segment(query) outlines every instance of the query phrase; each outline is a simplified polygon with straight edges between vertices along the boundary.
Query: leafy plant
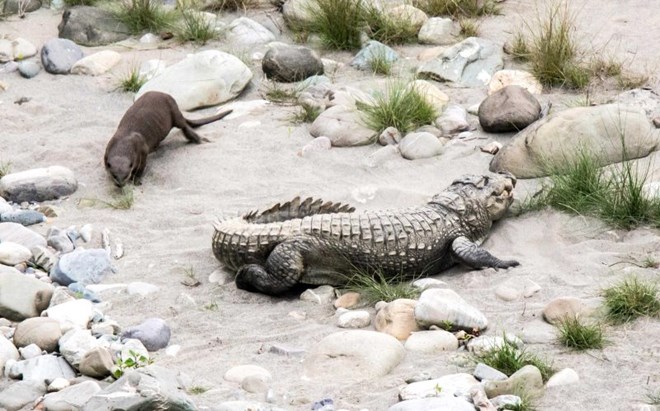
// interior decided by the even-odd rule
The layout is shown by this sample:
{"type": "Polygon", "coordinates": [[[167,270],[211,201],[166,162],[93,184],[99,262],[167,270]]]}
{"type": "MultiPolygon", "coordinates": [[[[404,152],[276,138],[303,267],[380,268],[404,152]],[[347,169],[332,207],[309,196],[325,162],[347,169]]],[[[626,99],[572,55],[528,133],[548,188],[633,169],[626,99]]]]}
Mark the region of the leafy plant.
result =
{"type": "Polygon", "coordinates": [[[657,317],[660,313],[660,301],[657,296],[658,292],[658,288],[657,284],[649,282],[644,282],[633,276],[626,279],[622,282],[606,289],[603,292],[607,309],[607,317],[612,323],[619,324],[628,322],[642,316],[646,316],[657,317]]]}
{"type": "Polygon", "coordinates": [[[476,355],[477,360],[502,372],[509,376],[511,375],[526,365],[532,365],[538,368],[541,373],[544,382],[547,381],[554,371],[548,363],[536,355],[529,352],[522,348],[518,348],[514,343],[510,341],[504,335],[504,342],[492,349],[476,355]]]}
{"type": "Polygon", "coordinates": [[[204,45],[209,41],[217,38],[219,34],[213,22],[208,19],[201,13],[195,10],[186,10],[181,12],[181,20],[176,32],[176,37],[182,41],[190,41],[200,45],[204,45]]]}
{"type": "Polygon", "coordinates": [[[118,7],[115,12],[118,19],[122,21],[129,29],[132,33],[137,34],[146,31],[151,31],[156,32],[172,26],[175,19],[175,14],[171,11],[164,9],[159,1],[155,0],[119,0],[118,7]]]}
{"type": "Polygon", "coordinates": [[[125,92],[138,92],[141,87],[146,83],[147,79],[145,76],[141,75],[138,66],[133,66],[135,67],[130,68],[123,78],[121,78],[118,85],[118,89],[125,92]]]}
{"type": "Polygon", "coordinates": [[[144,367],[153,363],[153,359],[138,352],[133,350],[129,350],[126,358],[121,357],[117,359],[116,363],[116,367],[112,374],[115,379],[119,379],[128,369],[135,369],[139,368],[144,367]]]}
{"type": "Polygon", "coordinates": [[[601,325],[596,323],[588,324],[581,322],[578,318],[573,316],[565,319],[560,323],[559,328],[560,333],[559,338],[560,343],[567,347],[577,350],[583,350],[595,348],[599,349],[603,348],[604,340],[603,331],[601,325]]]}
{"type": "Polygon", "coordinates": [[[388,127],[394,127],[402,133],[415,129],[423,125],[432,123],[437,117],[437,110],[424,97],[415,87],[397,82],[392,84],[383,92],[377,92],[374,96],[374,104],[358,103],[358,109],[363,112],[364,121],[368,127],[380,133],[388,127]]]}

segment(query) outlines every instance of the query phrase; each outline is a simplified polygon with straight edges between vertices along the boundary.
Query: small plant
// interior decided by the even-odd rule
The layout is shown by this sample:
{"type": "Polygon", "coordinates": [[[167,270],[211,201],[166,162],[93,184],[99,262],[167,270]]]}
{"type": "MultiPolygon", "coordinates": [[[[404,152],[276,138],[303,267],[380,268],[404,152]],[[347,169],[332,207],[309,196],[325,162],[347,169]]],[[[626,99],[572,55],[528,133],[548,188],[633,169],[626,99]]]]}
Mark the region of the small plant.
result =
{"type": "Polygon", "coordinates": [[[217,311],[219,308],[219,306],[217,302],[213,302],[205,305],[204,308],[209,311],[217,311]]]}
{"type": "Polygon", "coordinates": [[[122,357],[118,358],[116,363],[116,367],[112,374],[115,379],[119,379],[123,375],[127,369],[135,369],[139,368],[144,367],[153,363],[153,359],[138,352],[133,350],[129,350],[127,358],[122,357]]]}
{"type": "Polygon", "coordinates": [[[515,387],[513,391],[513,395],[520,397],[520,402],[510,405],[508,404],[504,406],[503,410],[522,411],[535,411],[536,409],[533,403],[532,396],[522,387],[515,387]]]}
{"type": "Polygon", "coordinates": [[[137,93],[147,80],[145,76],[141,75],[138,67],[134,66],[128,71],[124,77],[120,79],[118,89],[125,92],[132,92],[137,93]]]}
{"type": "Polygon", "coordinates": [[[462,16],[471,17],[475,17],[487,15],[495,15],[500,13],[500,7],[492,0],[416,0],[412,2],[414,6],[420,9],[430,16],[449,16],[457,18],[462,16]]]}
{"type": "Polygon", "coordinates": [[[0,179],[11,172],[12,164],[11,162],[0,161],[0,179]]]}
{"type": "Polygon", "coordinates": [[[270,82],[264,82],[263,85],[265,91],[262,94],[265,99],[274,103],[281,104],[288,104],[292,105],[296,103],[301,91],[294,87],[285,87],[274,81],[270,82]]]}
{"type": "Polygon", "coordinates": [[[297,113],[294,114],[292,120],[293,122],[298,124],[301,123],[311,123],[315,121],[322,111],[320,108],[307,105],[302,105],[297,113]]]}
{"type": "Polygon", "coordinates": [[[382,43],[387,44],[400,44],[416,42],[419,29],[412,21],[412,17],[404,16],[395,17],[391,16],[374,6],[364,7],[364,20],[369,37],[382,43]]]}
{"type": "Polygon", "coordinates": [[[624,280],[623,282],[604,290],[605,305],[607,308],[607,317],[613,324],[622,324],[634,320],[639,317],[644,316],[657,317],[660,313],[660,301],[657,296],[658,292],[658,288],[657,284],[642,281],[633,276],[624,280]]]}
{"type": "Polygon", "coordinates": [[[192,288],[201,285],[201,282],[198,280],[196,272],[193,266],[191,264],[191,266],[185,269],[184,270],[184,275],[185,277],[183,281],[181,281],[181,284],[192,288]]]}
{"type": "Polygon", "coordinates": [[[511,375],[526,365],[532,365],[538,368],[541,373],[544,382],[547,381],[554,371],[547,362],[534,354],[527,352],[524,348],[520,349],[512,342],[504,336],[504,341],[501,345],[477,355],[477,360],[487,365],[499,370],[509,376],[511,375]]]}
{"type": "Polygon", "coordinates": [[[79,206],[93,206],[97,204],[101,204],[102,206],[114,209],[130,209],[134,202],[133,185],[126,185],[121,188],[120,194],[116,195],[112,201],[107,201],[95,198],[84,198],[79,201],[79,206]]]}
{"type": "Polygon", "coordinates": [[[616,76],[617,82],[618,87],[622,89],[631,89],[638,88],[644,85],[649,81],[649,77],[645,75],[641,74],[621,73],[616,76]]]}
{"type": "Polygon", "coordinates": [[[477,37],[479,34],[479,27],[478,23],[474,20],[467,18],[459,18],[460,35],[467,38],[470,37],[477,37]]]}
{"type": "Polygon", "coordinates": [[[171,26],[174,21],[175,17],[174,13],[163,8],[159,1],[155,0],[121,0],[116,11],[117,18],[123,22],[133,34],[138,34],[144,31],[149,31],[156,32],[171,26]]]}
{"type": "Polygon", "coordinates": [[[647,404],[654,405],[660,405],[660,389],[653,392],[649,392],[647,395],[647,404]]]}
{"type": "Polygon", "coordinates": [[[394,300],[403,298],[408,299],[417,299],[421,292],[410,283],[405,281],[406,279],[403,274],[387,278],[382,271],[376,269],[368,270],[355,269],[352,277],[349,277],[346,288],[350,291],[358,292],[363,300],[372,303],[380,301],[390,302],[394,300]]]}
{"type": "Polygon", "coordinates": [[[389,86],[385,92],[379,92],[374,95],[374,104],[358,103],[358,109],[362,111],[366,125],[372,129],[379,133],[391,126],[396,128],[402,133],[415,129],[423,125],[432,123],[437,118],[437,111],[424,97],[415,87],[397,82],[389,86]]]}
{"type": "Polygon", "coordinates": [[[216,11],[237,11],[242,10],[244,11],[258,4],[258,0],[214,0],[204,8],[207,10],[216,11]]]}
{"type": "Polygon", "coordinates": [[[201,13],[200,13],[195,10],[186,10],[181,12],[181,20],[176,32],[176,37],[180,40],[193,42],[199,45],[204,45],[209,41],[217,38],[219,34],[215,27],[214,23],[208,19],[201,13]]]}
{"type": "Polygon", "coordinates": [[[384,49],[380,48],[373,53],[368,60],[368,64],[372,72],[376,74],[390,75],[392,71],[393,63],[388,57],[384,49]]]}
{"type": "Polygon", "coordinates": [[[208,391],[210,389],[209,388],[202,386],[193,386],[188,389],[188,393],[192,395],[199,395],[204,393],[208,391]]]}
{"type": "Polygon", "coordinates": [[[311,32],[318,34],[323,44],[329,49],[346,50],[354,50],[359,48],[361,44],[360,38],[360,34],[364,24],[364,10],[362,0],[317,0],[314,5],[307,10],[312,19],[309,25],[292,27],[293,30],[300,33],[311,32]]]}
{"type": "Polygon", "coordinates": [[[530,51],[527,39],[525,37],[521,32],[515,32],[513,40],[511,44],[511,53],[515,59],[523,61],[527,61],[530,56],[530,51]]]}
{"type": "Polygon", "coordinates": [[[596,348],[599,349],[603,348],[604,342],[603,331],[601,325],[596,323],[592,324],[586,324],[581,322],[578,318],[573,316],[565,319],[560,323],[559,328],[560,333],[559,338],[560,343],[570,348],[577,350],[584,350],[596,348]]]}

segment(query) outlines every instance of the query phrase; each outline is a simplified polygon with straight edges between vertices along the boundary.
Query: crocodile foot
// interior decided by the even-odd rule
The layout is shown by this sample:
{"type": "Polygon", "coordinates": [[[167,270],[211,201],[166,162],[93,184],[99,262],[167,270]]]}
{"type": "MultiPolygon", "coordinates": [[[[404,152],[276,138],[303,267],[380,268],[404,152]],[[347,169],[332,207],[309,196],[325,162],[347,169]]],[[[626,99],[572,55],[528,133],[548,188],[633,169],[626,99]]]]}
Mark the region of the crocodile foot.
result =
{"type": "Polygon", "coordinates": [[[290,286],[278,280],[278,278],[268,273],[265,268],[257,264],[249,264],[241,267],[237,272],[235,280],[237,288],[251,292],[260,292],[265,294],[274,295],[280,294],[288,290],[290,286]]]}

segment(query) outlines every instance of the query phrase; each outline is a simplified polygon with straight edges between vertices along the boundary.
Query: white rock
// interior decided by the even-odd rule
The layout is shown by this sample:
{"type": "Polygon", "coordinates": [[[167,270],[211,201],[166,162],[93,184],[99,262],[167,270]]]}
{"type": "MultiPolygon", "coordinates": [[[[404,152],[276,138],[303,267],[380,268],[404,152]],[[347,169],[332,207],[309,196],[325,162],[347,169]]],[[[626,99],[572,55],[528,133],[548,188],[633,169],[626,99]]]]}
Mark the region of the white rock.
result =
{"type": "Polygon", "coordinates": [[[181,346],[177,344],[173,344],[175,345],[171,345],[166,348],[165,352],[167,356],[176,357],[181,349],[181,346]]]}
{"type": "Polygon", "coordinates": [[[418,41],[423,44],[446,45],[454,44],[456,41],[456,35],[453,22],[450,18],[436,17],[432,17],[427,20],[421,28],[418,34],[418,41]]]}
{"type": "Polygon", "coordinates": [[[23,360],[24,359],[28,359],[36,357],[42,355],[42,351],[40,347],[35,344],[30,344],[30,345],[23,347],[19,348],[19,352],[23,360]]]}
{"type": "Polygon", "coordinates": [[[47,411],[58,411],[79,410],[83,409],[85,403],[95,394],[102,389],[96,381],[86,380],[68,387],[58,392],[46,395],[42,403],[47,411]]]}
{"type": "Polygon", "coordinates": [[[138,71],[138,75],[146,79],[147,81],[161,74],[165,71],[166,66],[166,62],[164,60],[156,59],[152,59],[142,63],[138,71]]]}
{"type": "Polygon", "coordinates": [[[63,378],[59,377],[60,378],[56,378],[48,385],[47,390],[49,392],[56,392],[61,390],[71,385],[71,384],[68,379],[63,378]]]}
{"type": "Polygon", "coordinates": [[[389,161],[395,159],[401,159],[401,154],[398,145],[388,145],[381,148],[365,157],[362,163],[365,167],[372,168],[380,166],[389,161]]]}
{"type": "Polygon", "coordinates": [[[93,230],[93,225],[91,224],[85,224],[80,228],[79,233],[82,240],[87,243],[92,240],[93,230]]]}
{"type": "Polygon", "coordinates": [[[371,322],[371,318],[369,312],[361,310],[350,311],[341,314],[337,320],[337,325],[341,328],[363,328],[368,326],[371,322]]]}
{"type": "Polygon", "coordinates": [[[87,75],[97,76],[106,72],[116,65],[121,59],[121,55],[117,52],[109,50],[104,50],[85,57],[84,57],[73,64],[71,71],[72,74],[87,75]]]}
{"type": "Polygon", "coordinates": [[[439,289],[435,288],[424,291],[421,295],[415,309],[415,317],[417,322],[422,326],[436,325],[441,326],[449,323],[453,327],[469,330],[477,329],[482,330],[486,328],[488,324],[486,317],[478,310],[474,307],[470,305],[451,289],[439,289]]]}
{"type": "Polygon", "coordinates": [[[272,376],[270,372],[262,367],[254,365],[242,365],[233,367],[226,372],[224,376],[225,380],[236,383],[241,384],[245,378],[258,376],[268,381],[272,380],[272,376]]]}
{"type": "Polygon", "coordinates": [[[300,296],[301,301],[306,301],[313,302],[319,304],[327,304],[332,302],[336,298],[336,294],[334,288],[328,285],[323,285],[314,289],[306,289],[300,296]]]}
{"type": "Polygon", "coordinates": [[[147,33],[140,37],[139,42],[145,44],[154,44],[160,42],[160,37],[152,33],[147,33]]]}
{"type": "Polygon", "coordinates": [[[159,287],[153,284],[142,282],[132,282],[127,285],[127,293],[130,295],[138,295],[142,297],[152,294],[158,291],[159,287]]]}
{"type": "Polygon", "coordinates": [[[469,397],[469,393],[472,388],[479,385],[479,381],[475,379],[472,375],[465,373],[457,373],[443,376],[439,378],[430,380],[415,382],[402,387],[399,392],[399,398],[402,400],[408,400],[432,397],[458,397],[465,396],[469,397]]]}
{"type": "Polygon", "coordinates": [[[566,368],[552,375],[549,379],[546,384],[546,388],[568,385],[573,385],[579,382],[579,376],[576,371],[570,368],[566,368]]]}
{"type": "Polygon", "coordinates": [[[59,321],[64,333],[68,332],[71,328],[79,328],[86,329],[89,322],[93,317],[93,307],[91,301],[84,299],[77,299],[50,307],[44,311],[45,315],[59,321]]]}
{"type": "Polygon", "coordinates": [[[0,243],[0,264],[12,266],[28,261],[32,256],[31,251],[26,247],[22,245],[15,243],[9,241],[0,243]]]}
{"type": "Polygon", "coordinates": [[[209,273],[208,281],[213,284],[217,284],[222,285],[227,284],[233,282],[233,276],[229,273],[224,270],[220,269],[215,269],[210,275],[209,273]]]}
{"type": "Polygon", "coordinates": [[[61,337],[59,343],[60,352],[70,365],[78,369],[81,360],[86,353],[92,349],[100,345],[99,341],[93,337],[90,330],[73,329],[61,337]]]}
{"type": "Polygon", "coordinates": [[[7,339],[4,335],[0,334],[0,372],[2,372],[4,368],[6,363],[11,360],[15,361],[19,359],[20,355],[14,344],[7,339]]]}
{"type": "Polygon", "coordinates": [[[428,289],[435,288],[449,288],[448,284],[443,281],[432,278],[424,278],[416,280],[412,283],[413,286],[421,291],[428,289]]]}
{"type": "Polygon", "coordinates": [[[405,348],[410,351],[430,353],[436,353],[446,351],[455,351],[458,347],[458,340],[453,334],[444,330],[433,330],[429,331],[422,331],[412,332],[405,343],[405,348]]]}
{"type": "Polygon", "coordinates": [[[467,120],[467,110],[461,106],[454,104],[448,106],[444,112],[435,121],[435,125],[442,131],[443,135],[447,136],[459,133],[459,132],[469,130],[470,126],[467,120]]]}
{"type": "Polygon", "coordinates": [[[406,86],[406,90],[413,88],[430,104],[436,109],[438,114],[442,113],[446,108],[449,101],[449,97],[431,82],[424,80],[414,80],[406,86]]]}
{"type": "Polygon", "coordinates": [[[526,278],[521,279],[519,278],[510,278],[506,280],[496,288],[495,293],[497,297],[505,301],[512,301],[517,300],[523,297],[527,298],[532,296],[542,289],[538,284],[531,280],[526,278]]]}
{"type": "Polygon", "coordinates": [[[166,68],[163,73],[145,83],[135,96],[135,100],[148,91],[160,91],[172,95],[175,99],[180,109],[185,111],[220,104],[237,96],[252,79],[252,73],[246,65],[239,59],[231,54],[215,50],[206,50],[189,56],[181,61],[166,68]]]}
{"type": "Polygon", "coordinates": [[[406,135],[399,144],[399,149],[403,157],[409,160],[423,159],[433,157],[441,154],[443,149],[443,144],[434,134],[427,132],[414,132],[406,135]]]}
{"type": "Polygon", "coordinates": [[[233,43],[243,45],[252,45],[268,43],[276,39],[275,35],[265,27],[253,20],[246,17],[241,17],[232,21],[227,28],[227,39],[233,43]]]}
{"type": "MultiPolygon", "coordinates": [[[[481,354],[501,347],[505,345],[505,338],[498,336],[487,336],[483,335],[478,337],[470,339],[467,346],[468,350],[476,354],[481,354]]],[[[521,347],[523,344],[521,339],[513,335],[506,335],[506,341],[507,341],[517,347],[521,347]]]]}
{"type": "Polygon", "coordinates": [[[17,38],[12,41],[12,48],[13,60],[21,60],[37,55],[37,47],[27,40],[23,38],[17,38]]]}
{"type": "Polygon", "coordinates": [[[306,157],[313,153],[330,150],[332,148],[332,144],[331,140],[327,137],[323,136],[319,136],[307,144],[300,150],[299,154],[304,157],[306,157]]]}
{"type": "Polygon", "coordinates": [[[336,105],[322,112],[311,125],[309,129],[310,134],[315,137],[325,136],[331,140],[333,146],[341,147],[348,146],[353,146],[369,144],[374,141],[376,133],[365,126],[362,120],[360,112],[356,109],[351,107],[340,105],[336,105]]]}
{"type": "Polygon", "coordinates": [[[534,75],[528,72],[520,70],[511,70],[507,69],[505,70],[501,70],[494,73],[488,86],[488,94],[490,95],[499,90],[509,85],[517,85],[524,88],[532,94],[542,94],[543,90],[543,87],[539,80],[534,77],[534,75]]]}

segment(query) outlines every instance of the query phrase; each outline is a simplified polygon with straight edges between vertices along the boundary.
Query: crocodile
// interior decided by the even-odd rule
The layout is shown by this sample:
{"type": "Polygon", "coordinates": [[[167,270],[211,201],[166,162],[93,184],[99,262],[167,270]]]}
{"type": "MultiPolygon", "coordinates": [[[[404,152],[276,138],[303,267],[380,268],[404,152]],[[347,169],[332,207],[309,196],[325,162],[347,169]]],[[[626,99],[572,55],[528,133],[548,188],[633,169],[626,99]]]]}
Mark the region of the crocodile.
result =
{"type": "Polygon", "coordinates": [[[436,274],[459,262],[473,268],[507,268],[519,265],[516,260],[501,260],[480,247],[495,221],[503,217],[513,201],[513,190],[517,180],[509,173],[495,174],[462,176],[424,205],[402,209],[357,212],[347,204],[327,202],[310,198],[301,201],[299,197],[283,204],[279,203],[264,211],[252,211],[240,217],[215,222],[212,249],[217,259],[229,269],[236,272],[236,284],[239,289],[273,295],[282,294],[297,284],[318,285],[326,284],[335,286],[346,285],[355,272],[378,273],[386,278],[402,275],[413,278],[436,274]]]}

